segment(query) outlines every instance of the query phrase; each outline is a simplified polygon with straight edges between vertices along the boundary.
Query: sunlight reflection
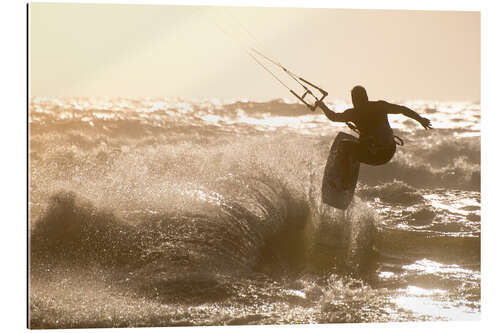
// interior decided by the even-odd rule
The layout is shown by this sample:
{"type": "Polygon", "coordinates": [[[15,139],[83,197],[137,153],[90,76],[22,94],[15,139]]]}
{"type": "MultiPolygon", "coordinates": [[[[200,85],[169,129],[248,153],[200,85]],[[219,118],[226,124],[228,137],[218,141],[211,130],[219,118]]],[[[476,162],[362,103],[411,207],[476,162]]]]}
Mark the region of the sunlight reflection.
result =
{"type": "Polygon", "coordinates": [[[451,274],[451,275],[467,277],[474,279],[480,279],[480,273],[478,272],[462,268],[455,264],[447,265],[442,264],[428,259],[421,259],[412,264],[403,266],[402,267],[404,270],[409,271],[419,272],[425,274],[451,274]]]}
{"type": "Polygon", "coordinates": [[[444,305],[434,301],[431,297],[400,296],[393,299],[399,307],[410,310],[421,315],[427,316],[431,316],[435,318],[444,318],[448,320],[480,320],[480,312],[477,312],[466,306],[458,306],[451,304],[444,305]]]}

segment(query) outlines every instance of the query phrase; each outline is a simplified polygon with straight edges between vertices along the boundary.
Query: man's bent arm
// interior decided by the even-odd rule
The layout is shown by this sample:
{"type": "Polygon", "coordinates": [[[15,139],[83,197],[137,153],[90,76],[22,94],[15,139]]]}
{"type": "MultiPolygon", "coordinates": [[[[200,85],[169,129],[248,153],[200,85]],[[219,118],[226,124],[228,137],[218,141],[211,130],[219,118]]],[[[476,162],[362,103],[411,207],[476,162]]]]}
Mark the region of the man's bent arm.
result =
{"type": "Polygon", "coordinates": [[[351,120],[348,113],[345,112],[349,110],[347,110],[342,113],[336,113],[328,108],[322,101],[317,104],[317,106],[321,108],[325,115],[328,119],[334,122],[346,122],[351,121],[351,120]]]}

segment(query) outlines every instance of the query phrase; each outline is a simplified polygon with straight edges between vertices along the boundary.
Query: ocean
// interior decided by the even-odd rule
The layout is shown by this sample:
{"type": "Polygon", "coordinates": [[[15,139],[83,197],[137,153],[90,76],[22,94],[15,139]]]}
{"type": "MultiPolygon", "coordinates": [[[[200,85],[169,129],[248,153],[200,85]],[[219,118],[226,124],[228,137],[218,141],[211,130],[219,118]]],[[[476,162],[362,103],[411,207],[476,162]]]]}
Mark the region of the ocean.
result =
{"type": "MultiPolygon", "coordinates": [[[[150,98],[52,98],[32,97],[29,102],[29,223],[29,324],[31,328],[64,328],[225,325],[479,320],[481,311],[481,279],[480,104],[472,102],[398,101],[431,120],[435,129],[425,131],[418,123],[401,115],[389,115],[395,133],[405,141],[391,162],[382,166],[361,166],[355,197],[346,212],[322,204],[320,193],[323,171],[332,142],[339,131],[353,133],[342,123],[331,123],[320,111],[311,112],[304,106],[288,100],[254,101],[246,100],[193,100],[150,98]]],[[[350,107],[340,100],[327,103],[338,112],[350,107]]]]}

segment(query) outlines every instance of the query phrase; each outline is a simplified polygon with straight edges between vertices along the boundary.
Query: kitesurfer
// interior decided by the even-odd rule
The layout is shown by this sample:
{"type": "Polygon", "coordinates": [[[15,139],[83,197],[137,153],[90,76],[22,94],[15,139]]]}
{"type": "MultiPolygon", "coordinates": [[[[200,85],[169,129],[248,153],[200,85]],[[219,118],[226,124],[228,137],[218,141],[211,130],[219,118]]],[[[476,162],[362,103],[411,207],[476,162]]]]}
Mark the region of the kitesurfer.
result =
{"type": "MultiPolygon", "coordinates": [[[[387,114],[402,114],[419,122],[426,130],[433,128],[429,119],[422,117],[414,111],[404,106],[389,103],[385,101],[369,101],[365,88],[358,85],[351,90],[353,108],[348,109],[341,113],[336,113],[331,110],[321,101],[317,102],[317,106],[321,108],[329,120],[336,122],[340,122],[353,123],[359,134],[359,139],[357,142],[348,140],[342,142],[341,149],[348,151],[340,156],[347,156],[369,165],[381,165],[389,162],[392,158],[396,150],[396,143],[394,134],[388,120],[387,114]]],[[[351,162],[348,159],[341,164],[351,162]]],[[[349,186],[349,184],[344,184],[344,187],[349,186]]]]}

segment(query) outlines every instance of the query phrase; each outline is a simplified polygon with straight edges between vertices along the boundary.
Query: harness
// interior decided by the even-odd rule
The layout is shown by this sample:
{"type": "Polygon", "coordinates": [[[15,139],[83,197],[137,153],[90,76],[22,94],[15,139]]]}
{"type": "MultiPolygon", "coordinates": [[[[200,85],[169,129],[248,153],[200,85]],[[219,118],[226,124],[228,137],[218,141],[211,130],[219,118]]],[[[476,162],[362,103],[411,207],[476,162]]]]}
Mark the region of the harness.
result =
{"type": "MultiPolygon", "coordinates": [[[[354,123],[349,121],[350,122],[346,122],[346,123],[348,127],[359,135],[360,133],[359,129],[357,127],[354,123]]],[[[395,143],[400,146],[404,146],[404,140],[399,137],[395,135],[393,135],[395,143]]]]}

